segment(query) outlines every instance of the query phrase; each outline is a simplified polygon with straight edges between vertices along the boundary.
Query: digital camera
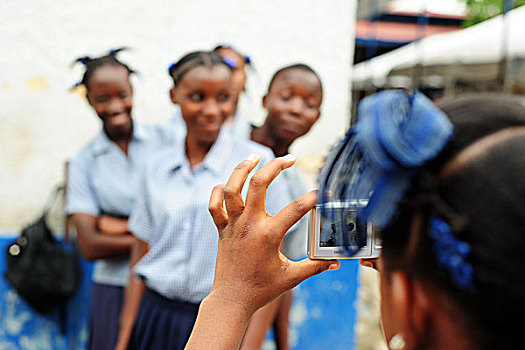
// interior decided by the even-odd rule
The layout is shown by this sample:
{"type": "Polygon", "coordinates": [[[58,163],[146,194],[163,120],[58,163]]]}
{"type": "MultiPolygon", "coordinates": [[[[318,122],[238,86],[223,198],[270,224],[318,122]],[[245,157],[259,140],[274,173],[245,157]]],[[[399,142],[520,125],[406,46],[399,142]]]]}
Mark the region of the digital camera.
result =
{"type": "Polygon", "coordinates": [[[345,202],[330,202],[323,204],[318,204],[311,210],[309,219],[308,242],[308,256],[313,259],[345,259],[368,258],[375,258],[379,257],[381,248],[381,240],[378,232],[375,231],[372,224],[358,220],[358,210],[366,206],[369,200],[354,200],[345,202]],[[349,252],[357,252],[352,254],[349,252]]]}

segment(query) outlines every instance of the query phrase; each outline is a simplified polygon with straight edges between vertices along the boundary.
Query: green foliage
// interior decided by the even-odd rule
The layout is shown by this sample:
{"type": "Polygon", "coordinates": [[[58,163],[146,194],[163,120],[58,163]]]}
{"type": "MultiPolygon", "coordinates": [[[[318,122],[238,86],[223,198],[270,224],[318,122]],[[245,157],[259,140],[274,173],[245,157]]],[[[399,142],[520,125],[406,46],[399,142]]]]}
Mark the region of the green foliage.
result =
{"type": "MultiPolygon", "coordinates": [[[[504,0],[466,0],[466,3],[469,13],[464,23],[465,27],[471,26],[493,17],[502,13],[503,9],[504,0]]],[[[514,8],[525,5],[525,0],[514,0],[514,8]]]]}

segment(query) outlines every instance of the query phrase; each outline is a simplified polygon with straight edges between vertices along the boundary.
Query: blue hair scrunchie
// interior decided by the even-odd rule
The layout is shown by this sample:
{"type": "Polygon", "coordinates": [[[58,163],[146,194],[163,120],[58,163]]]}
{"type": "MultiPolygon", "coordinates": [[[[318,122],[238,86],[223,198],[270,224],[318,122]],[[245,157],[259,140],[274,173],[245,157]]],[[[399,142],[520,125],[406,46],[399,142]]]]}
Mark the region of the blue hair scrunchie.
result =
{"type": "Polygon", "coordinates": [[[168,73],[172,74],[171,73],[171,71],[173,68],[174,67],[177,65],[178,61],[175,61],[169,65],[168,69],[168,73]]]}
{"type": "MultiPolygon", "coordinates": [[[[453,134],[453,126],[445,115],[426,97],[416,90],[412,95],[402,91],[387,90],[365,98],[360,104],[358,110],[358,121],[347,133],[344,139],[329,154],[319,177],[319,202],[323,216],[333,221],[333,212],[323,209],[325,204],[335,201],[344,202],[366,200],[367,205],[358,209],[358,217],[379,227],[387,227],[396,211],[398,203],[402,200],[417,170],[428,161],[434,158],[444,147],[453,134]]],[[[349,253],[354,253],[360,248],[356,243],[349,253]]]]}
{"type": "Polygon", "coordinates": [[[223,57],[224,62],[232,69],[236,68],[237,65],[235,60],[232,58],[225,56],[227,57],[223,57]]]}
{"type": "Polygon", "coordinates": [[[378,226],[383,227],[389,223],[409,185],[416,170],[429,160],[433,159],[444,147],[453,134],[453,127],[446,115],[437,108],[433,103],[420,92],[416,92],[410,96],[401,91],[386,91],[364,99],[360,105],[358,113],[360,120],[355,126],[358,146],[363,153],[366,166],[361,176],[362,182],[357,187],[357,191],[363,193],[363,187],[372,188],[373,192],[369,204],[364,210],[365,219],[371,221],[378,226]]]}
{"type": "Polygon", "coordinates": [[[439,264],[448,270],[454,284],[463,289],[472,288],[474,279],[474,269],[467,259],[472,249],[469,244],[458,239],[454,236],[451,227],[441,219],[433,217],[429,223],[429,234],[434,242],[434,250],[439,264]]]}

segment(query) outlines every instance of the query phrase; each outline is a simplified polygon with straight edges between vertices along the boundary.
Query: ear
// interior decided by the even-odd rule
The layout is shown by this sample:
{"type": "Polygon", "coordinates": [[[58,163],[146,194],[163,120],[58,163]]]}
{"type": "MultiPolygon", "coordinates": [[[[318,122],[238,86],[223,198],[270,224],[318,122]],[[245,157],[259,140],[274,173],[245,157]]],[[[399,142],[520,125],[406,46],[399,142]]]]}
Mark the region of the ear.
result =
{"type": "Polygon", "coordinates": [[[91,106],[94,107],[94,102],[91,95],[90,94],[88,89],[86,92],[86,99],[91,106]]]}
{"type": "Polygon", "coordinates": [[[176,91],[175,87],[172,87],[170,90],[170,97],[173,104],[178,104],[176,96],[176,91]]]}
{"type": "Polygon", "coordinates": [[[408,349],[418,346],[425,338],[429,336],[428,332],[428,324],[432,307],[430,300],[425,288],[418,282],[409,277],[406,273],[398,270],[391,273],[392,298],[393,310],[397,315],[397,319],[399,323],[399,327],[404,336],[408,349]]]}
{"type": "Polygon", "coordinates": [[[432,303],[433,297],[428,294],[428,289],[423,286],[420,282],[415,282],[413,285],[413,306],[412,310],[413,330],[420,338],[429,336],[429,332],[428,332],[431,320],[433,319],[432,315],[435,303],[432,303]]]}
{"type": "Polygon", "coordinates": [[[265,94],[262,99],[262,105],[264,109],[267,109],[267,106],[268,94],[265,94]]]}

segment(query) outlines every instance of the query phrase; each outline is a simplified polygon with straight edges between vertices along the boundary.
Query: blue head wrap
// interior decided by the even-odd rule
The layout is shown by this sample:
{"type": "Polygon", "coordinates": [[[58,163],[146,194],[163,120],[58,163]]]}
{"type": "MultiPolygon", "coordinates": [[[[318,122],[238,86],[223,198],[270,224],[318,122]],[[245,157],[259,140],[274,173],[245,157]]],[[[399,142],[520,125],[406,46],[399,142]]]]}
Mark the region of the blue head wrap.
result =
{"type": "MultiPolygon", "coordinates": [[[[443,148],[453,134],[453,127],[448,118],[421,93],[416,91],[412,95],[402,91],[384,91],[363,99],[358,108],[358,122],[347,133],[344,139],[329,154],[319,177],[319,198],[318,202],[321,206],[321,211],[327,222],[337,221],[334,212],[326,209],[329,202],[356,203],[368,203],[357,207],[357,215],[360,220],[369,221],[380,228],[388,225],[396,211],[398,203],[402,200],[416,171],[427,161],[434,158],[443,148]]],[[[352,242],[344,235],[340,238],[348,250],[349,255],[353,255],[366,241],[361,237],[352,242]]],[[[321,239],[330,230],[323,228],[321,239]]]]}

